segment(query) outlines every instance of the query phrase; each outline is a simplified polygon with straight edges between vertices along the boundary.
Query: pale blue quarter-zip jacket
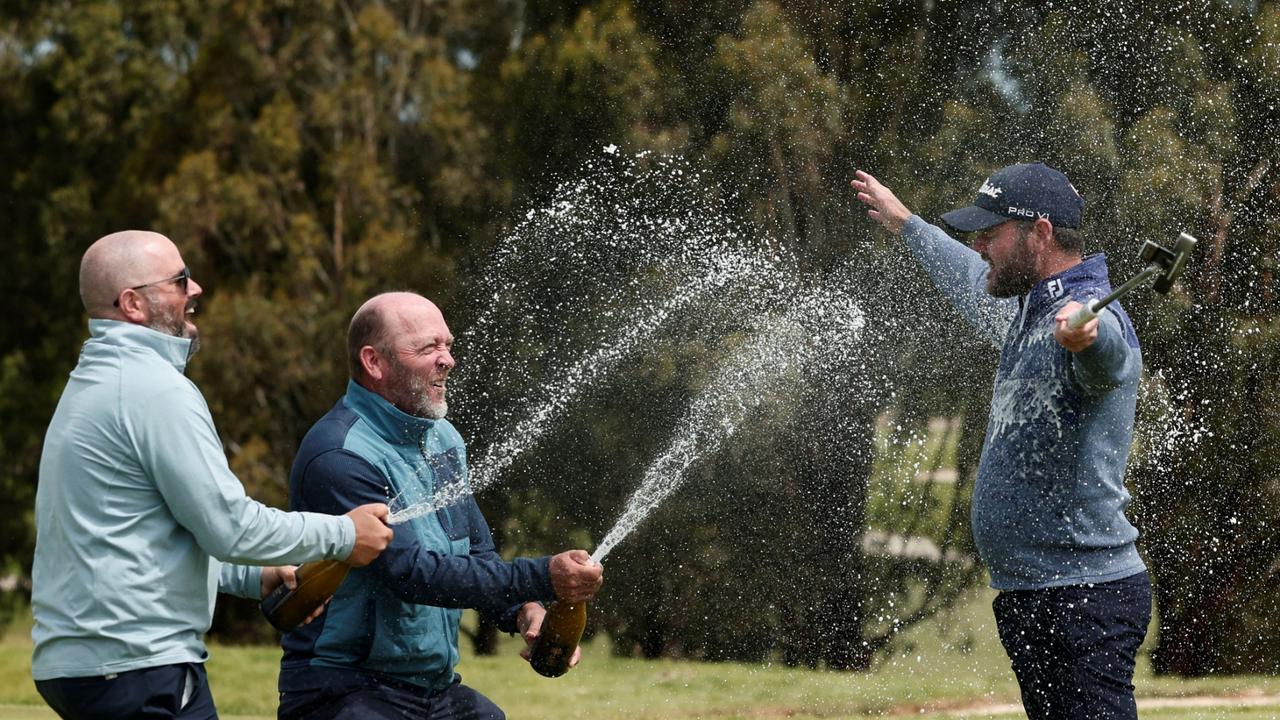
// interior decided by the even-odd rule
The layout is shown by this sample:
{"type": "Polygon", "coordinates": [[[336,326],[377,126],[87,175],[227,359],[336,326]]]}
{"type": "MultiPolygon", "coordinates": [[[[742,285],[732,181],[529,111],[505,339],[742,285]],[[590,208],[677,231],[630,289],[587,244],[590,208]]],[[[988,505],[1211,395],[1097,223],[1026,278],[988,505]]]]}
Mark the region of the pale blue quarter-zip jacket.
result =
{"type": "Polygon", "coordinates": [[[90,320],[89,335],[48,428],[40,466],[36,506],[37,533],[32,592],[34,654],[31,669],[35,680],[108,675],[148,667],[206,660],[203,636],[210,626],[217,590],[255,599],[260,596],[261,570],[248,565],[270,565],[348,556],[355,544],[355,525],[347,517],[277,511],[247,497],[239,480],[232,474],[205,401],[196,386],[183,375],[192,342],[123,321],[90,320]]]}

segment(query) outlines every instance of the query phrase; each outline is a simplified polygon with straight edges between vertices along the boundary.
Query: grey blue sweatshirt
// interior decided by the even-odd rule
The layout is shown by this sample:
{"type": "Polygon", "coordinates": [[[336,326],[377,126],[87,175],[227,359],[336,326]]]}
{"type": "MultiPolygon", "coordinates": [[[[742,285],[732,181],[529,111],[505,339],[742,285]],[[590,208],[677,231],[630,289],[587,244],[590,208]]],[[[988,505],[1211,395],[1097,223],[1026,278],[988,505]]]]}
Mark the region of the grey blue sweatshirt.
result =
{"type": "Polygon", "coordinates": [[[345,558],[354,547],[355,529],[351,519],[318,514],[285,513],[250,499],[230,469],[205,401],[196,386],[183,375],[192,342],[122,321],[90,320],[89,335],[48,428],[40,466],[36,505],[37,537],[33,570],[32,607],[34,616],[32,673],[35,680],[106,675],[161,665],[204,661],[208,655],[202,637],[210,626],[217,590],[255,599],[260,596],[261,570],[247,565],[294,563],[323,558],[345,558]]]}
{"type": "Polygon", "coordinates": [[[1056,275],[1039,281],[1025,297],[1001,299],[990,296],[984,288],[989,267],[979,254],[913,214],[902,230],[908,246],[938,287],[974,327],[1000,351],[989,420],[973,495],[971,521],[975,543],[997,590],[1020,590],[1103,582],[1124,578],[1146,569],[1134,546],[1138,533],[1123,513],[1131,499],[1123,481],[1131,443],[1137,393],[1142,371],[1141,353],[1131,322],[1119,303],[1112,303],[1100,316],[1098,341],[1077,354],[1058,345],[1053,334],[1055,314],[1068,302],[1100,298],[1111,291],[1104,256],[1095,255],[1056,275]]]}

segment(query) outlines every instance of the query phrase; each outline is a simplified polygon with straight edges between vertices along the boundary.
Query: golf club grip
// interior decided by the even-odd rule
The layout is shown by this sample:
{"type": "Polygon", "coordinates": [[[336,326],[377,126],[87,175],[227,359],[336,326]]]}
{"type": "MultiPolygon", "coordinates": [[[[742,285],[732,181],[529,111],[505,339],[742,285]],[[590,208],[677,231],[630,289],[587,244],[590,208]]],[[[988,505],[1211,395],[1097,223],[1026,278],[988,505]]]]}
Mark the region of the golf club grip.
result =
{"type": "Polygon", "coordinates": [[[1096,310],[1097,304],[1097,300],[1089,300],[1086,304],[1082,306],[1072,315],[1068,321],[1069,328],[1077,329],[1088,323],[1092,319],[1096,318],[1098,314],[1096,310]]]}

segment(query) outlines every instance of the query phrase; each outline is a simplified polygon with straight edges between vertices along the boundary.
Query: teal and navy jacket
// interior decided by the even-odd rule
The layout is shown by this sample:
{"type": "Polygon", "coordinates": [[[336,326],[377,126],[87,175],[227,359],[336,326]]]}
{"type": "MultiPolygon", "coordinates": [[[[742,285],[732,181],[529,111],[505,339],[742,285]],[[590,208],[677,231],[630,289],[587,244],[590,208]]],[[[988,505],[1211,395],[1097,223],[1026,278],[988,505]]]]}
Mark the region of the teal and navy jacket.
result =
{"type": "MultiPolygon", "coordinates": [[[[490,530],[470,493],[458,502],[394,527],[394,537],[388,548],[368,567],[352,569],[320,618],[285,635],[279,687],[285,693],[358,683],[371,675],[438,691],[452,683],[458,656],[459,622],[463,608],[475,608],[495,619],[503,630],[514,631],[515,614],[524,602],[555,599],[549,576],[549,558],[502,560],[495,550],[490,530]]],[[[302,442],[291,473],[290,500],[293,509],[339,514],[366,503],[394,501],[395,508],[431,501],[436,492],[468,480],[464,442],[450,422],[407,415],[378,395],[351,381],[345,396],[310,430],[302,442]]]]}
{"type": "Polygon", "coordinates": [[[1130,449],[1142,359],[1133,325],[1119,303],[1112,303],[1100,314],[1098,340],[1081,352],[1071,353],[1054,340],[1054,317],[1067,302],[1102,298],[1111,291],[1104,256],[1095,255],[1034,285],[1026,297],[994,298],[984,290],[989,267],[979,254],[913,214],[904,226],[903,236],[916,258],[966,319],[1000,351],[987,430],[972,498],[971,523],[975,543],[997,590],[1021,590],[1104,582],[1125,578],[1146,570],[1134,544],[1139,533],[1123,514],[1131,499],[1123,482],[1130,449]]]}
{"type": "Polygon", "coordinates": [[[31,673],[36,680],[107,675],[164,665],[205,661],[208,655],[202,637],[211,624],[216,590],[255,599],[261,596],[261,566],[349,556],[356,537],[350,518],[282,512],[250,499],[231,470],[201,391],[183,374],[193,341],[125,322],[95,319],[46,433],[39,471],[32,595],[34,653],[31,673]]]}

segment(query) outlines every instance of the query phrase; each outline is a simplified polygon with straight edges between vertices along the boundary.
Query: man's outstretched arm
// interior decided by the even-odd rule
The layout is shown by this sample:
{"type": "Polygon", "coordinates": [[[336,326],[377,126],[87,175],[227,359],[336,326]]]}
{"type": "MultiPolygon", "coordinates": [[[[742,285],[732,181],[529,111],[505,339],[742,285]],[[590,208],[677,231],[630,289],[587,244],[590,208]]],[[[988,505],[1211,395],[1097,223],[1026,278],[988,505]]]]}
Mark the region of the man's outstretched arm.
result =
{"type": "MultiPolygon", "coordinates": [[[[565,598],[581,600],[592,595],[599,586],[599,567],[590,570],[578,563],[565,563],[568,553],[542,558],[517,558],[507,563],[494,553],[482,551],[477,554],[455,555],[422,546],[410,523],[394,526],[394,536],[389,547],[369,567],[405,602],[455,608],[473,608],[500,611],[525,601],[565,598]],[[571,577],[577,583],[566,587],[566,579],[571,577]]],[[[362,458],[343,450],[332,450],[316,457],[305,468],[300,492],[308,510],[336,514],[355,506],[385,498],[387,482],[379,471],[362,458]]],[[[465,504],[451,508],[450,512],[465,515],[469,512],[465,504]]]]}
{"type": "Polygon", "coordinates": [[[942,292],[973,327],[996,348],[1001,347],[1009,326],[1017,312],[1018,304],[1016,298],[995,298],[986,292],[986,280],[989,268],[979,253],[951,237],[942,229],[926,222],[907,208],[891,190],[865,171],[857,170],[852,184],[859,200],[868,207],[867,215],[890,232],[903,238],[912,253],[929,275],[935,286],[942,292]]]}

